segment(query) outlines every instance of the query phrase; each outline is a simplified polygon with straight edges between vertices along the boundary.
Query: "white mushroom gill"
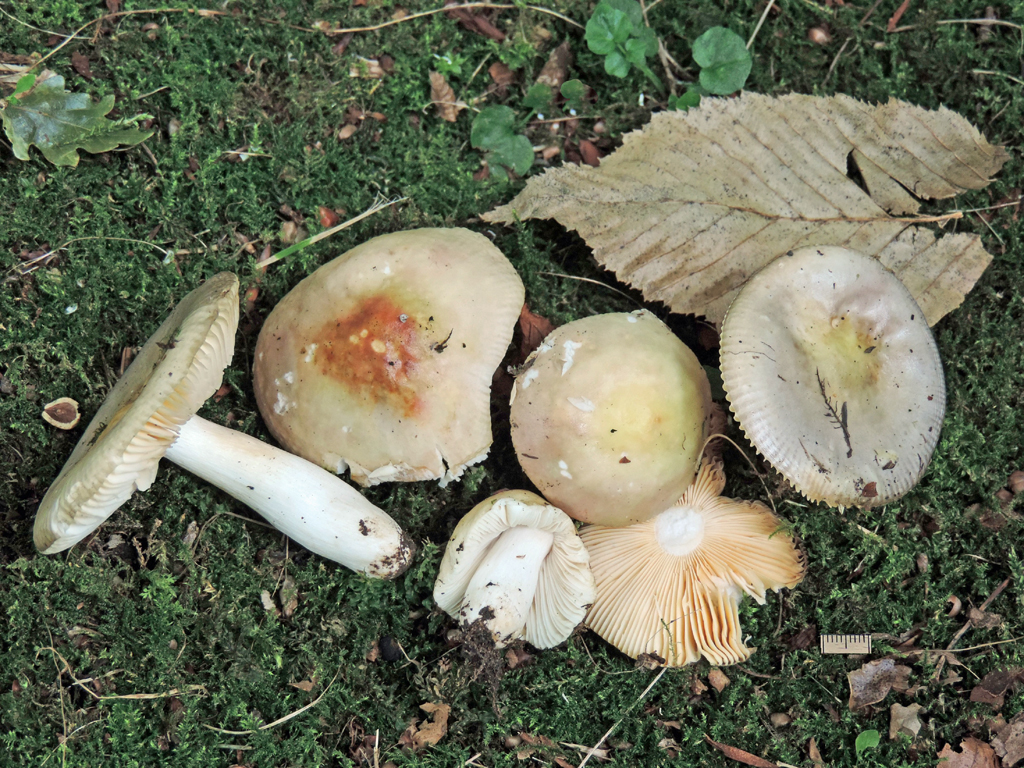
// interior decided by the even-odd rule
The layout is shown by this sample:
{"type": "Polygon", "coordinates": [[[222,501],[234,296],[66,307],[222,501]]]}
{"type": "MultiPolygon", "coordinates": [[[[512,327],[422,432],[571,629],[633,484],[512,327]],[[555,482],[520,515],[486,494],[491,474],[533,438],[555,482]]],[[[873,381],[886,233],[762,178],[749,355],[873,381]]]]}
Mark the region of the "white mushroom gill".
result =
{"type": "Polygon", "coordinates": [[[522,526],[516,526],[505,531],[493,542],[471,578],[460,609],[460,617],[467,625],[480,618],[502,644],[521,634],[536,592],[543,562],[552,548],[554,536],[548,531],[522,526]]]}
{"type": "Polygon", "coordinates": [[[392,578],[403,572],[411,561],[414,546],[394,520],[338,477],[308,461],[249,436],[194,416],[181,426],[178,438],[165,452],[167,459],[216,486],[256,511],[282,532],[311,551],[367,575],[380,578],[392,578]]]}

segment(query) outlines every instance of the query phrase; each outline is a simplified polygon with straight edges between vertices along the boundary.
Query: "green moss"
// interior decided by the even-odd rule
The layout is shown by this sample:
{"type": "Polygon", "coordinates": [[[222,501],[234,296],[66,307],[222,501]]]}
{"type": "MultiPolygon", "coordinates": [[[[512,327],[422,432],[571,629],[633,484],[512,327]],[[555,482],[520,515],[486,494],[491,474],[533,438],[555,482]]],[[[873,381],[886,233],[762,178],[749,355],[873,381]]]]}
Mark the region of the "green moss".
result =
{"type": "MultiPolygon", "coordinates": [[[[499,423],[491,459],[445,490],[431,484],[378,488],[366,494],[402,522],[421,547],[417,562],[397,583],[372,582],[297,550],[271,529],[233,517],[248,510],[173,466],[109,520],[91,544],[52,558],[35,554],[30,537],[34,508],[78,438],[42,423],[40,405],[64,394],[78,400],[87,419],[117,377],[124,348],[140,345],[184,293],[218,270],[236,271],[246,288],[258,285],[254,259],[293,210],[316,232],[318,205],[360,213],[379,195],[409,200],[272,267],[260,280],[253,315],[241,323],[228,394],[204,413],[265,440],[248,373],[261,317],[317,265],[370,236],[413,226],[467,226],[490,233],[523,274],[529,307],[559,324],[597,312],[631,310],[640,296],[597,267],[581,240],[548,221],[487,228],[476,217],[515,194],[522,182],[473,179],[482,158],[469,145],[471,109],[447,124],[434,116],[426,77],[440,55],[456,53],[466,64],[449,78],[462,97],[517,108],[553,45],[568,37],[577,57],[571,73],[593,88],[579,136],[601,119],[610,142],[645,123],[658,98],[639,73],[615,81],[583,43],[581,32],[545,14],[517,8],[496,17],[510,41],[502,44],[469,32],[441,13],[354,36],[341,56],[331,51],[340,39],[302,30],[321,20],[352,26],[386,22],[399,6],[388,2],[360,7],[290,0],[279,4],[228,4],[225,18],[178,13],[128,15],[89,29],[46,62],[77,90],[116,94],[122,114],[153,113],[157,132],[146,147],[84,158],[75,170],[15,161],[0,147],[0,369],[12,391],[0,396],[0,594],[6,622],[0,634],[0,765],[135,766],[354,766],[362,740],[380,730],[381,764],[452,766],[474,757],[486,766],[520,766],[517,751],[579,763],[578,745],[594,745],[612,724],[615,765],[731,765],[703,736],[790,764],[805,764],[811,737],[831,765],[931,766],[944,743],[988,734],[968,719],[990,711],[966,700],[976,675],[1024,662],[1015,642],[964,653],[961,683],[930,683],[935,661],[910,661],[929,725],[914,744],[887,740],[855,761],[854,740],[865,729],[887,732],[889,704],[913,699],[897,693],[866,714],[848,711],[846,677],[861,661],[791,647],[790,638],[813,623],[819,632],[919,633],[918,647],[944,648],[964,621],[947,617],[949,594],[977,606],[1008,575],[1012,583],[991,609],[1004,616],[1002,628],[970,631],[963,647],[1008,640],[1022,634],[1021,508],[1001,512],[995,493],[1024,462],[1022,220],[1010,208],[992,212],[991,229],[970,214],[954,226],[981,234],[996,259],[964,304],[935,328],[947,372],[948,414],[939,448],[923,482],[902,501],[879,510],[835,512],[783,492],[774,495],[810,557],[809,577],[796,591],[743,608],[744,627],[759,650],[743,666],[730,668],[728,688],[693,693],[708,665],[670,671],[637,703],[654,677],[586,631],[504,674],[497,689],[447,637],[452,623],[432,606],[431,588],[445,543],[457,519],[490,492],[526,484],[499,423]],[[396,746],[424,701],[452,705],[448,736],[417,756],[396,746]],[[290,618],[263,608],[262,593],[276,600],[286,575],[296,583],[299,604],[290,618]],[[394,72],[379,81],[348,76],[353,61],[388,55],[394,72]],[[486,68],[498,60],[524,74],[504,95],[493,92],[486,68]],[[53,258],[26,277],[16,274],[23,256],[51,250],[53,258]],[[367,116],[347,141],[335,137],[355,108],[367,116]],[[551,739],[555,746],[505,743],[519,731],[551,739]],[[74,52],[88,56],[95,80],[74,73],[74,52]],[[321,697],[316,706],[272,728],[258,730],[321,697]],[[794,722],[776,729],[767,716],[786,711],[794,722]],[[98,698],[149,693],[161,698],[98,698]]],[[[934,1],[914,4],[902,21],[915,29],[885,35],[886,9],[861,24],[866,8],[784,2],[757,35],[750,89],[768,94],[844,92],[871,102],[896,97],[965,114],[992,140],[1011,146],[1013,158],[990,189],[929,206],[931,211],[987,206],[1020,187],[1024,99],[1020,87],[1020,30],[1001,26],[982,44],[977,27],[936,22],[977,16],[976,4],[934,1]],[[828,21],[834,43],[822,48],[806,40],[808,27],[828,21]]],[[[764,3],[664,0],[648,16],[675,58],[687,67],[690,43],[709,26],[724,25],[748,38],[764,3]]],[[[105,11],[105,4],[52,1],[7,8],[27,25],[68,34],[105,11]]],[[[0,25],[0,51],[19,54],[51,50],[49,35],[12,22],[0,25]]],[[[763,498],[761,483],[734,454],[729,457],[731,494],[763,498]]],[[[687,340],[695,324],[654,307],[687,340]]],[[[584,22],[592,5],[571,1],[558,10],[584,22]]],[[[536,145],[561,141],[540,126],[527,134],[536,145]]],[[[1001,18],[1024,24],[1024,10],[1006,6],[1001,18]]],[[[1024,694],[1012,693],[1003,712],[1019,710],[1024,694]]]]}

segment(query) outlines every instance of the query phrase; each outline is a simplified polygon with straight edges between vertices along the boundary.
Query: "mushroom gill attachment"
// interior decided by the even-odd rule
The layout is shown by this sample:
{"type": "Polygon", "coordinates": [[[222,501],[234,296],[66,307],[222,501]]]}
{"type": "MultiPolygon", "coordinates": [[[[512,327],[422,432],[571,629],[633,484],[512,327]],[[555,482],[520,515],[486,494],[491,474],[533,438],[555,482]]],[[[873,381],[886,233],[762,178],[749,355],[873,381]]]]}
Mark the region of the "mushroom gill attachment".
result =
{"type": "Polygon", "coordinates": [[[336,473],[350,467],[352,479],[366,487],[389,481],[441,480],[442,485],[461,476],[465,468],[484,459],[492,442],[489,403],[491,377],[506,351],[524,300],[524,286],[512,265],[486,237],[463,229],[421,229],[389,234],[369,240],[316,270],[286,295],[269,316],[258,338],[254,368],[254,387],[259,408],[272,433],[289,450],[336,473]]]}
{"type": "Polygon", "coordinates": [[[518,459],[527,475],[550,502],[580,521],[620,526],[646,520],[671,505],[693,481],[702,450],[711,404],[710,384],[695,355],[653,314],[644,311],[598,315],[571,322],[554,330],[532,354],[516,378],[511,400],[511,435],[518,459]]]}
{"type": "Polygon", "coordinates": [[[137,490],[147,490],[155,479],[160,458],[177,437],[179,429],[220,386],[223,370],[232,358],[238,315],[238,281],[235,275],[224,272],[213,277],[182,300],[136,356],[122,377],[117,381],[39,506],[34,527],[35,546],[47,555],[67,549],[88,535],[137,490]]]}
{"type": "Polygon", "coordinates": [[[579,533],[590,554],[598,594],[585,620],[588,627],[631,658],[646,653],[659,655],[669,667],[696,662],[703,656],[713,664],[726,665],[743,661],[755,650],[744,645],[737,606],[744,594],[763,604],[767,590],[794,586],[803,578],[804,560],[791,538],[780,530],[780,521],[764,504],[721,497],[725,480],[720,461],[704,465],[696,479],[674,506],[648,521],[625,527],[585,525],[579,533]]]}
{"type": "Polygon", "coordinates": [[[939,438],[945,407],[945,388],[939,352],[922,310],[899,279],[875,259],[845,248],[821,246],[796,250],[773,261],[745,285],[728,310],[721,332],[721,371],[730,406],[746,436],[763,456],[807,498],[837,506],[875,507],[898,499],[917,483],[926,469],[939,438]]]}
{"type": "Polygon", "coordinates": [[[531,492],[515,490],[496,494],[474,507],[458,524],[449,540],[434,588],[434,599],[445,612],[467,625],[483,620],[498,648],[519,637],[538,648],[554,647],[568,638],[594,600],[595,588],[587,553],[569,517],[531,492]]]}

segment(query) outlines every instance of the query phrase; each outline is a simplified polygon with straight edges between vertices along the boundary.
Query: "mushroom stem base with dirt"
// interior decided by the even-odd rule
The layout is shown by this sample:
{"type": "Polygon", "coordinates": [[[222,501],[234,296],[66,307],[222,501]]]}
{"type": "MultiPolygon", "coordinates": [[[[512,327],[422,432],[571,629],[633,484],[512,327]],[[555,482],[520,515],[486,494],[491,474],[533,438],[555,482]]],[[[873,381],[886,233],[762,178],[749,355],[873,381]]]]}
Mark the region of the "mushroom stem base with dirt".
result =
{"type": "Polygon", "coordinates": [[[167,459],[214,485],[256,511],[282,532],[311,551],[369,576],[388,579],[400,575],[410,564],[415,547],[394,520],[335,475],[302,458],[273,447],[253,437],[194,416],[180,427],[179,438],[165,451],[167,459]]]}
{"type": "Polygon", "coordinates": [[[536,592],[543,563],[553,545],[554,537],[551,532],[517,525],[503,532],[491,546],[475,572],[468,586],[460,612],[460,618],[467,625],[481,618],[495,638],[498,647],[521,634],[536,592]]]}

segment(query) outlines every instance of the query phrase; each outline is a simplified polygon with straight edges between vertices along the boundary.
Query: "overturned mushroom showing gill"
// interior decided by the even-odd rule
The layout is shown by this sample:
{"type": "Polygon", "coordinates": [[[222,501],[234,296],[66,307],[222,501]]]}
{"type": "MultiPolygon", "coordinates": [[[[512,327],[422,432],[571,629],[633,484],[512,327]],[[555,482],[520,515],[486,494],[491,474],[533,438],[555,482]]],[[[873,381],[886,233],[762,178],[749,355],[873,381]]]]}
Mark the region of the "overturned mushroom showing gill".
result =
{"type": "Polygon", "coordinates": [[[627,655],[656,654],[670,667],[693,663],[704,657],[713,664],[726,665],[746,660],[754,650],[745,645],[737,607],[745,594],[763,605],[767,590],[795,586],[803,577],[805,562],[790,536],[780,529],[782,523],[764,504],[721,497],[726,480],[719,460],[703,465],[699,475],[675,505],[650,520],[622,528],[587,524],[579,533],[590,554],[598,594],[585,620],[588,627],[627,655]]]}
{"type": "Polygon", "coordinates": [[[462,229],[419,229],[375,237],[322,266],[292,289],[271,312],[259,335],[254,366],[254,387],[259,408],[272,433],[286,448],[335,473],[350,469],[352,479],[365,487],[385,482],[438,479],[443,486],[486,457],[492,440],[489,401],[492,375],[504,356],[524,300],[524,286],[510,262],[485,236],[462,229]]]}
{"type": "Polygon", "coordinates": [[[749,281],[728,310],[721,333],[721,373],[732,411],[752,444],[807,498],[837,506],[874,507],[900,498],[921,479],[938,441],[945,410],[945,387],[938,349],[924,315],[902,282],[878,261],[843,247],[820,246],[794,251],[776,260],[749,281]]]}
{"type": "Polygon", "coordinates": [[[71,547],[93,531],[137,490],[147,491],[156,478],[159,461],[164,456],[250,506],[283,532],[313,552],[375,578],[393,578],[407,569],[416,548],[394,521],[339,478],[305,460],[194,415],[196,411],[221,385],[223,371],[232,357],[238,314],[238,280],[234,274],[221,273],[187,295],[148,341],[112,389],[38,508],[34,531],[36,546],[48,555],[71,547]]]}
{"type": "Polygon", "coordinates": [[[434,598],[440,607],[466,627],[482,620],[498,647],[520,637],[540,649],[563,643],[582,619],[595,594],[588,555],[569,516],[528,491],[504,491],[478,504],[459,522],[449,541],[434,588],[434,598]]]}

